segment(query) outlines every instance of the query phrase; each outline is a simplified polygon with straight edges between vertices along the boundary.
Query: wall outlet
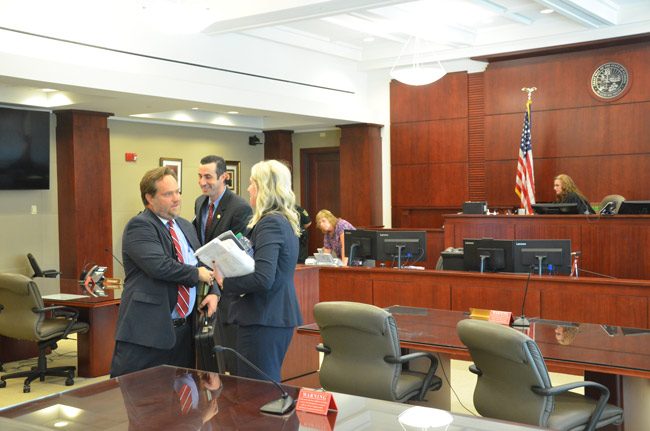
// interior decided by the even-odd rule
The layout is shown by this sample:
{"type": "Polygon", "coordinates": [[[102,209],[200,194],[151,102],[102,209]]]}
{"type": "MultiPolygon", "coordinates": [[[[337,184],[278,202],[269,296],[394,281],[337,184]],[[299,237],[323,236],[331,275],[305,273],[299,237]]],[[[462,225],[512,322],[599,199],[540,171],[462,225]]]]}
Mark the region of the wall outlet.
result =
{"type": "Polygon", "coordinates": [[[34,215],[38,214],[38,210],[37,205],[31,205],[31,214],[34,215]]]}

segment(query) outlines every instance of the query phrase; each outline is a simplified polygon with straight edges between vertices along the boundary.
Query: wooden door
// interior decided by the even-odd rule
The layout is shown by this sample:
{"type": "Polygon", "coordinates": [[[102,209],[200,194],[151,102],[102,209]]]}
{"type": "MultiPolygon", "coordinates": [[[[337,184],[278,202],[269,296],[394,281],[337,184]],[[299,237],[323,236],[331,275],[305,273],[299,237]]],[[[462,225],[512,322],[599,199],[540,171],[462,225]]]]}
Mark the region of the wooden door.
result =
{"type": "Polygon", "coordinates": [[[340,159],[338,147],[327,147],[325,148],[317,148],[301,149],[300,153],[301,163],[301,198],[302,206],[308,211],[313,222],[308,229],[309,235],[309,254],[312,255],[318,247],[323,247],[323,235],[316,225],[315,216],[321,209],[329,209],[335,216],[340,217],[340,159]]]}

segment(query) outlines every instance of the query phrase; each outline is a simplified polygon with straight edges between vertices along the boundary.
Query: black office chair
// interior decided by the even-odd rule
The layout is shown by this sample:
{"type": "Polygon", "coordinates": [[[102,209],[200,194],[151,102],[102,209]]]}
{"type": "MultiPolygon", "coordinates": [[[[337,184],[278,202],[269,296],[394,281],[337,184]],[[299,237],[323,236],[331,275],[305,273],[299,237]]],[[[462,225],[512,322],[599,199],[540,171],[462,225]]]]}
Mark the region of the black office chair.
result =
{"type": "Polygon", "coordinates": [[[48,348],[54,350],[57,346],[57,342],[65,338],[70,334],[87,332],[89,324],[81,322],[77,322],[78,310],[62,306],[45,307],[37,285],[32,279],[20,274],[0,273],[0,303],[3,308],[0,314],[0,335],[20,340],[34,341],[38,343],[39,353],[37,366],[28,371],[18,372],[4,375],[0,377],[0,388],[6,387],[6,380],[14,378],[25,378],[23,386],[23,392],[30,392],[30,383],[37,379],[44,382],[45,376],[60,376],[66,378],[65,383],[67,387],[74,384],[74,375],[76,367],[68,366],[48,368],[46,354],[48,348]]]}
{"type": "Polygon", "coordinates": [[[54,269],[42,271],[36,260],[32,254],[28,252],[27,257],[34,272],[32,278],[36,277],[40,277],[55,278],[61,273],[54,269]]]}

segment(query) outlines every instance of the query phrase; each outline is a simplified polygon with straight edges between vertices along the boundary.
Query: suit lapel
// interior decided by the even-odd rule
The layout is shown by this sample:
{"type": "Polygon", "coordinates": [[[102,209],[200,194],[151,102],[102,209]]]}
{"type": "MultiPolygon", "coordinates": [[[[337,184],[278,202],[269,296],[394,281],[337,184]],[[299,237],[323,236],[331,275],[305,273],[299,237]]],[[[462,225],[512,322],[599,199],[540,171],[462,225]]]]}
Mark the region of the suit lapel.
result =
{"type": "Polygon", "coordinates": [[[215,232],[220,223],[227,206],[229,199],[229,191],[230,190],[226,189],[216,209],[212,222],[207,231],[207,234],[205,239],[207,244],[208,238],[212,238],[216,237],[215,232]]]}

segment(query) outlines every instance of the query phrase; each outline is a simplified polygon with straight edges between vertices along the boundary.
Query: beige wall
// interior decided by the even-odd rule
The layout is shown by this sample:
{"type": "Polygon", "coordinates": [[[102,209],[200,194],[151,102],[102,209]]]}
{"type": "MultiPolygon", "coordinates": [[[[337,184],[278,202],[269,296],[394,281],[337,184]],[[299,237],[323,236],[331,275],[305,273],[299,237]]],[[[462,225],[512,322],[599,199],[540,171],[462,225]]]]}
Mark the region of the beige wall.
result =
{"type": "Polygon", "coordinates": [[[0,190],[0,257],[0,271],[20,273],[31,276],[32,272],[26,257],[26,253],[33,253],[42,269],[59,269],[58,236],[57,176],[56,165],[55,128],[55,117],[51,114],[50,155],[50,190],[0,190]],[[36,206],[37,214],[31,215],[32,204],[36,206]]]}
{"type": "MultiPolygon", "coordinates": [[[[113,252],[121,261],[121,238],[123,229],[128,220],[143,209],[139,193],[139,182],[144,172],[158,166],[160,157],[178,158],[183,160],[182,180],[183,200],[182,217],[193,219],[193,202],[200,193],[196,178],[197,168],[201,157],[208,154],[217,154],[228,160],[241,161],[240,195],[247,199],[248,179],[252,165],[263,158],[264,146],[248,146],[248,138],[252,133],[152,124],[109,119],[111,154],[110,168],[111,172],[113,241],[113,252]],[[137,162],[125,162],[125,152],[134,152],[139,156],[137,162]]],[[[0,229],[0,271],[15,272],[31,275],[32,273],[26,258],[26,253],[33,253],[43,269],[59,269],[57,186],[55,132],[55,116],[52,117],[50,156],[51,173],[50,190],[36,191],[0,191],[0,223],[7,229],[0,229]],[[31,205],[36,205],[38,214],[31,215],[31,205]]],[[[339,146],[340,131],[336,129],[319,132],[297,133],[293,134],[294,188],[298,201],[300,200],[300,149],[339,146]]],[[[116,264],[114,273],[115,277],[123,277],[123,269],[116,264]]],[[[63,274],[67,277],[76,277],[78,274],[63,274]]]]}
{"type": "MultiPolygon", "coordinates": [[[[248,199],[247,189],[251,166],[263,158],[263,146],[248,146],[248,137],[251,133],[139,123],[114,120],[110,120],[112,209],[113,237],[113,253],[121,259],[121,238],[124,227],[128,220],[143,209],[139,191],[139,182],[143,174],[148,170],[159,166],[159,157],[177,158],[182,160],[182,189],[183,199],[181,216],[189,220],[193,220],[193,204],[200,191],[197,181],[197,171],[200,159],[207,154],[217,154],[228,160],[241,161],[240,195],[248,199]],[[137,152],[138,158],[136,162],[125,162],[125,152],[137,152]]],[[[115,277],[123,277],[122,268],[116,264],[114,273],[115,277]]]]}

